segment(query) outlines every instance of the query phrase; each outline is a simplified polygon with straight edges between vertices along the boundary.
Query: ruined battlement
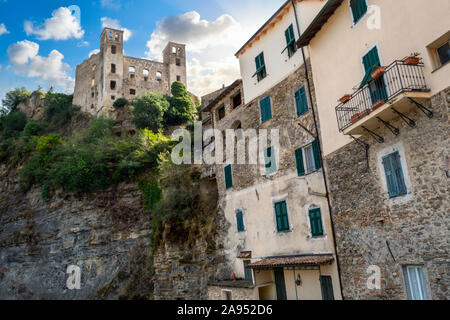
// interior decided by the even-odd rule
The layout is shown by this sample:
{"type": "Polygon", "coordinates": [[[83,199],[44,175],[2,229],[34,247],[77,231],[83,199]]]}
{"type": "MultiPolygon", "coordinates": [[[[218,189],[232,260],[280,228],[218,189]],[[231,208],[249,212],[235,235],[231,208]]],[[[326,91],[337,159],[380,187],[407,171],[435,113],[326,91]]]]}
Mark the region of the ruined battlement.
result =
{"type": "Polygon", "coordinates": [[[95,116],[102,114],[113,117],[115,112],[113,105],[117,99],[124,98],[130,101],[147,91],[170,95],[172,82],[179,81],[186,85],[187,80],[186,67],[186,54],[185,45],[172,42],[169,42],[163,52],[163,62],[125,56],[123,54],[123,31],[109,28],[105,28],[100,37],[100,52],[92,55],[76,67],[76,79],[73,104],[80,106],[82,110],[95,116]]]}

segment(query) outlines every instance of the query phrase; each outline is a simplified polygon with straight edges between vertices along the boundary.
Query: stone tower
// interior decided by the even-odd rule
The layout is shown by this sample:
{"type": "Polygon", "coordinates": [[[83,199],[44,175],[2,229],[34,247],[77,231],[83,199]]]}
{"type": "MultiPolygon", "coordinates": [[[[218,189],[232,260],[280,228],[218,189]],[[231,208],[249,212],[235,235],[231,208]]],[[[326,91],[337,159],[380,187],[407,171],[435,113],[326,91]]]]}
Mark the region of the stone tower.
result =
{"type": "Polygon", "coordinates": [[[186,85],[187,81],[185,45],[172,42],[169,42],[163,52],[163,62],[149,60],[124,56],[123,37],[123,31],[105,27],[100,37],[100,49],[99,53],[91,55],[89,59],[85,60],[81,65],[77,66],[75,87],[73,103],[81,107],[84,112],[90,113],[96,116],[102,114],[112,117],[116,117],[117,113],[113,105],[118,98],[126,98],[129,102],[146,92],[155,92],[170,95],[172,82],[179,81],[186,85]]]}

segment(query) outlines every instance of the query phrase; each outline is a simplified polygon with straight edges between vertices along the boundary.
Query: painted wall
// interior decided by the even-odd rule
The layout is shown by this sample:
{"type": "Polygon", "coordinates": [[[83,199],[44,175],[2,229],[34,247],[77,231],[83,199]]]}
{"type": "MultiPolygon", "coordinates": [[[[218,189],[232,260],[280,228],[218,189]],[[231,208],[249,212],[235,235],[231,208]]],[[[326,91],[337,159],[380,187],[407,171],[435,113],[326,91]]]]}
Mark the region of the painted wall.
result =
{"type": "MultiPolygon", "coordinates": [[[[295,38],[299,39],[295,18],[294,11],[290,5],[289,10],[277,24],[266,33],[239,57],[241,74],[243,80],[245,99],[245,103],[249,102],[278,83],[287,76],[303,64],[302,52],[298,50],[293,56],[289,58],[287,50],[281,53],[286,46],[285,31],[292,23],[294,30],[295,38]],[[257,76],[253,77],[256,70],[255,59],[261,52],[264,52],[267,75],[268,76],[258,83],[257,76]]],[[[297,10],[299,18],[300,29],[304,31],[324,4],[324,1],[315,0],[313,1],[301,1],[296,3],[297,10]]]]}
{"type": "Polygon", "coordinates": [[[419,0],[399,0],[395,1],[367,0],[369,5],[379,6],[381,15],[381,29],[370,30],[366,25],[373,17],[373,13],[368,13],[354,26],[348,0],[345,0],[328,22],[312,41],[309,47],[322,133],[323,151],[327,155],[337,150],[350,142],[350,138],[339,133],[335,112],[335,108],[338,104],[337,100],[345,94],[349,94],[353,92],[352,88],[358,85],[363,79],[364,73],[361,61],[362,56],[373,46],[377,44],[382,64],[387,65],[414,52],[420,52],[425,64],[424,70],[427,83],[434,95],[449,86],[450,80],[450,63],[435,71],[434,58],[427,48],[431,44],[444,35],[450,30],[450,20],[448,16],[450,9],[450,2],[446,0],[423,1],[419,0]]]}

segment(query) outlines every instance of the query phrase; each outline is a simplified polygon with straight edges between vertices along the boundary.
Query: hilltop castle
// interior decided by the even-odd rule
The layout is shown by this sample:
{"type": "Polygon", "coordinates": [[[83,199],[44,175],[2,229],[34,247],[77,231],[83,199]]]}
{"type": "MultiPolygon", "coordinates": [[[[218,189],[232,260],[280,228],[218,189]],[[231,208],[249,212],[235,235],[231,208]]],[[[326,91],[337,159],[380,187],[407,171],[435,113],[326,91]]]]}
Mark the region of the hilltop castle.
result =
{"type": "Polygon", "coordinates": [[[179,81],[186,85],[187,78],[186,71],[186,58],[185,45],[169,42],[163,52],[163,62],[152,61],[144,59],[123,56],[123,31],[105,28],[100,37],[100,52],[91,56],[76,68],[76,80],[74,93],[73,104],[81,107],[82,111],[95,115],[105,114],[112,117],[114,113],[113,103],[120,98],[131,100],[147,91],[170,95],[172,82],[179,81]]]}

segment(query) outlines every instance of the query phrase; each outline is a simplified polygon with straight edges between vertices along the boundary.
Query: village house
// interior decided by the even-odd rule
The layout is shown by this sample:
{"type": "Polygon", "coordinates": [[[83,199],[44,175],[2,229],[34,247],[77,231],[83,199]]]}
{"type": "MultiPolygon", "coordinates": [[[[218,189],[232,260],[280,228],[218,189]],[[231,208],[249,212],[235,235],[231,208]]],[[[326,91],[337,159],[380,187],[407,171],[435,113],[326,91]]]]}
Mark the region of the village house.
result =
{"type": "MultiPolygon", "coordinates": [[[[306,28],[324,5],[324,1],[313,0],[309,1],[287,1],[236,54],[240,63],[242,79],[223,89],[203,110],[210,113],[214,129],[223,133],[226,146],[243,140],[249,142],[245,134],[247,129],[265,130],[279,130],[279,141],[273,141],[270,132],[267,146],[258,152],[264,163],[255,164],[230,162],[216,165],[216,178],[218,183],[220,208],[229,224],[224,250],[232,272],[223,278],[215,279],[210,283],[208,293],[210,299],[302,300],[313,299],[323,300],[341,299],[341,293],[333,231],[328,204],[318,138],[317,124],[314,120],[315,91],[310,72],[308,79],[304,61],[310,61],[295,45],[301,31],[306,28]],[[236,134],[232,139],[224,134],[227,129],[234,129],[236,134]]],[[[246,160],[251,157],[247,148],[246,160]]]]}
{"type": "Polygon", "coordinates": [[[326,172],[329,181],[332,210],[344,299],[449,299],[449,265],[450,261],[448,240],[449,212],[449,146],[448,124],[450,69],[450,2],[446,0],[425,1],[417,0],[329,0],[298,40],[297,45],[310,53],[326,172]],[[366,283],[370,275],[380,280],[380,287],[366,283]]]}

